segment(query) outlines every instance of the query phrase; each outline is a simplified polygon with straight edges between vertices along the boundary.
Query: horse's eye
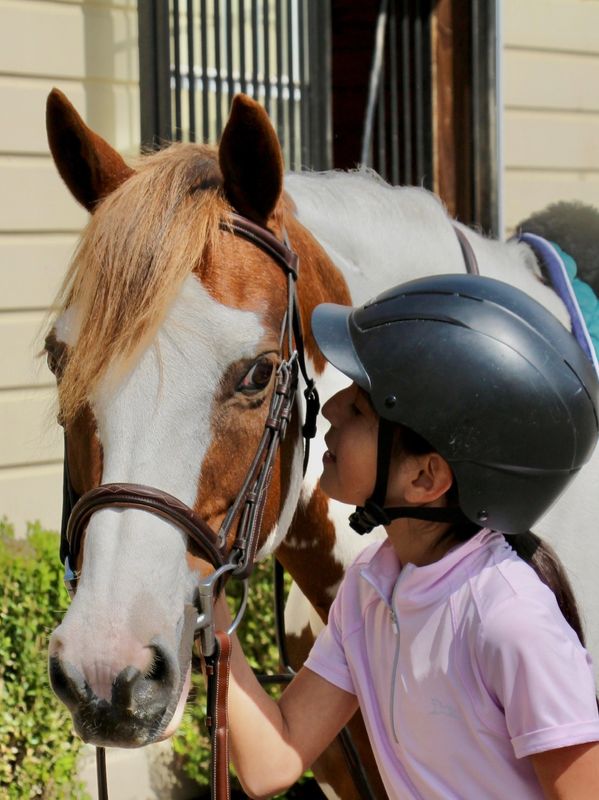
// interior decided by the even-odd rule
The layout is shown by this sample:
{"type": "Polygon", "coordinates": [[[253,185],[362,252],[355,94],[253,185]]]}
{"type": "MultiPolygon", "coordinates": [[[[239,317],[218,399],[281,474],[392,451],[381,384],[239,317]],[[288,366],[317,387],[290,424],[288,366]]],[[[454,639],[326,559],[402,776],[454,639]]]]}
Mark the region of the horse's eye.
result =
{"type": "Polygon", "coordinates": [[[263,357],[253,364],[238,386],[238,390],[246,394],[255,394],[265,389],[269,384],[274,368],[273,362],[267,358],[263,357]]]}
{"type": "Polygon", "coordinates": [[[47,354],[47,365],[50,371],[56,376],[58,370],[59,364],[59,360],[55,354],[48,351],[47,354]]]}
{"type": "Polygon", "coordinates": [[[46,338],[45,343],[45,349],[47,361],[47,365],[50,371],[59,379],[64,369],[66,359],[67,349],[65,345],[57,340],[52,331],[46,338]]]}

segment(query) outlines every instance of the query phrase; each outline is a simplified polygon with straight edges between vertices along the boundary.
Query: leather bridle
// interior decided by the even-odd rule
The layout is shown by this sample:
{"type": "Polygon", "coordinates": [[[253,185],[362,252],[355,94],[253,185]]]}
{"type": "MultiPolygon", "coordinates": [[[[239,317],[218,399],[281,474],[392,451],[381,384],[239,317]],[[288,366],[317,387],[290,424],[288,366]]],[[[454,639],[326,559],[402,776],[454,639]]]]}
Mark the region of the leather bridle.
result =
{"type": "MultiPolygon", "coordinates": [[[[214,630],[213,606],[216,595],[231,575],[246,581],[252,570],[273,466],[280,444],[285,436],[295,400],[300,371],[305,383],[306,414],[302,432],[304,440],[304,473],[307,464],[310,439],[315,436],[319,402],[314,382],[307,374],[301,322],[296,293],[299,259],[291,249],[285,231],[284,242],[279,241],[271,232],[239,214],[233,213],[221,224],[221,229],[246,239],[267,253],[284,272],[287,278],[287,305],[281,327],[280,360],[265,426],[254,457],[236,497],[216,531],[191,508],[173,496],[154,487],[129,483],[102,484],[77,498],[70,480],[66,444],[61,542],[61,554],[65,567],[65,583],[72,598],[76,590],[78,576],[75,570],[87,524],[94,513],[103,508],[132,508],[157,514],[185,532],[200,557],[212,565],[215,572],[199,581],[196,602],[198,614],[194,636],[199,639],[207,680],[208,710],[207,723],[211,732],[212,754],[211,762],[212,798],[229,798],[227,708],[227,689],[229,669],[230,635],[238,623],[241,611],[228,632],[214,630]],[[229,543],[236,519],[238,522],[233,542],[229,543]]],[[[100,800],[108,799],[104,748],[97,747],[98,788],[100,800]]]]}

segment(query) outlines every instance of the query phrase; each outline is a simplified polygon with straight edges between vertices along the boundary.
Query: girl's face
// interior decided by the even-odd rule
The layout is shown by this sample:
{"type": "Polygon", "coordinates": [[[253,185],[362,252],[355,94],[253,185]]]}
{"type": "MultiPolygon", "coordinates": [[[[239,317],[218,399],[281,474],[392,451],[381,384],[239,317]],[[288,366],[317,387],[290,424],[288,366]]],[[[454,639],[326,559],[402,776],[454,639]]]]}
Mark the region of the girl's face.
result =
{"type": "Polygon", "coordinates": [[[323,406],[322,413],[332,426],[324,438],[328,449],[323,456],[323,471],[320,481],[321,488],[332,498],[351,505],[363,505],[371,495],[374,488],[376,476],[378,417],[371,405],[365,392],[356,385],[352,384],[331,397],[323,406]]]}

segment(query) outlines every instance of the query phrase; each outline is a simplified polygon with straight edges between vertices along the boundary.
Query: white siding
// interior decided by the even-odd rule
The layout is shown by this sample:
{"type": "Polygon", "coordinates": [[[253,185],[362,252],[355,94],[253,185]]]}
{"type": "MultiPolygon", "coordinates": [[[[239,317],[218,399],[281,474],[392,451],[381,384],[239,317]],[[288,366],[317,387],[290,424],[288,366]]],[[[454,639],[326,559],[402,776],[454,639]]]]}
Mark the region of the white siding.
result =
{"type": "Polygon", "coordinates": [[[63,90],[89,124],[125,155],[139,152],[139,103],[136,0],[0,0],[0,106],[6,111],[0,131],[0,291],[0,510],[23,532],[26,521],[38,519],[49,528],[60,524],[62,442],[59,428],[55,425],[54,394],[51,377],[39,357],[48,310],[65,273],[76,239],[88,216],[69,195],[56,172],[48,151],[45,130],[45,98],[54,85],[63,90]]]}
{"type": "Polygon", "coordinates": [[[531,213],[559,200],[580,200],[599,206],[599,0],[505,0],[503,10],[504,161],[504,206],[506,227],[510,230],[531,213]]]}

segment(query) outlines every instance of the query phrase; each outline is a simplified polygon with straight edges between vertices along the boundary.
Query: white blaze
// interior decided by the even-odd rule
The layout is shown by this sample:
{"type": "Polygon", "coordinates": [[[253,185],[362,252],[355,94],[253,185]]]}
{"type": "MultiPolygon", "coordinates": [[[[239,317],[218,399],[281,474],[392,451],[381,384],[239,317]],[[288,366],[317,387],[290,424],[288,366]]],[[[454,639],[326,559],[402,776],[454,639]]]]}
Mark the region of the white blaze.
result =
{"type": "MultiPolygon", "coordinates": [[[[214,398],[224,373],[231,363],[254,356],[265,331],[257,314],[225,306],[213,299],[197,279],[189,276],[153,342],[120,384],[111,369],[101,381],[91,400],[103,453],[103,483],[124,482],[147,484],[168,492],[192,506],[196,497],[203,461],[212,440],[211,421],[214,398]]],[[[194,582],[185,560],[186,539],[177,527],[152,514],[135,510],[100,509],[92,518],[86,534],[82,575],[75,598],[59,631],[72,663],[89,664],[100,659],[115,664],[122,660],[126,639],[132,636],[144,645],[156,637],[177,649],[182,632],[184,605],[191,600],[194,582]]],[[[73,329],[72,319],[65,319],[56,328],[66,334],[73,329]]]]}

